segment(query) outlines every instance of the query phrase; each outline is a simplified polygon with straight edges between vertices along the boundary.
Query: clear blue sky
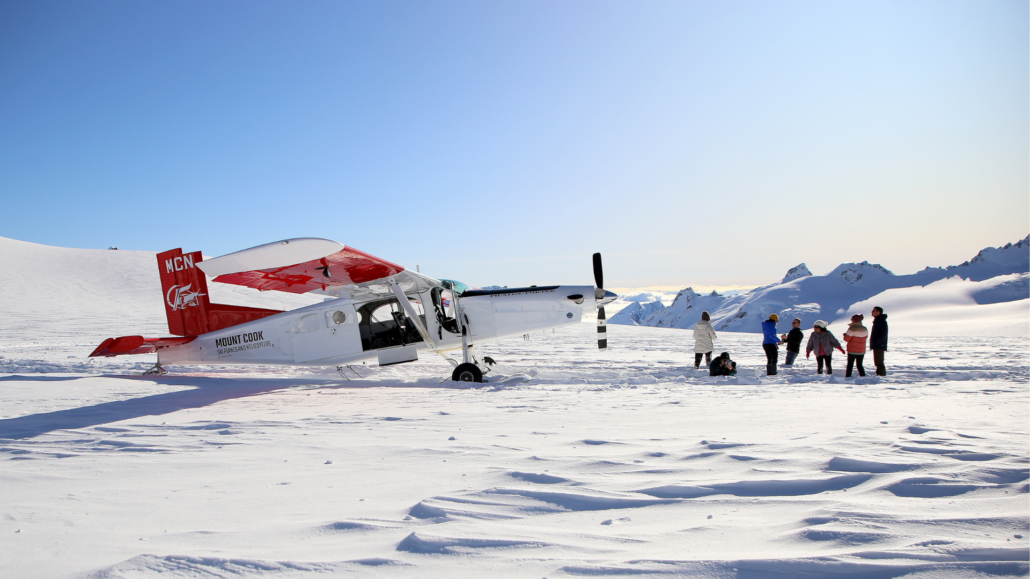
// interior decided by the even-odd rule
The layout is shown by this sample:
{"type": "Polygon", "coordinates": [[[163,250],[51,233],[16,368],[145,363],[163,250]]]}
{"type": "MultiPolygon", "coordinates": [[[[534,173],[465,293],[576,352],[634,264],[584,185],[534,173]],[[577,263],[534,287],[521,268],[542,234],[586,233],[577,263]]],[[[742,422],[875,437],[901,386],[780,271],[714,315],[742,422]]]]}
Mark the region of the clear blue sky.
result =
{"type": "Polygon", "coordinates": [[[589,2],[1,2],[0,15],[0,236],[59,246],[161,250],[176,247],[217,255],[290,236],[328,237],[438,277],[455,277],[473,285],[590,282],[590,253],[602,251],[609,286],[765,284],[801,261],[820,274],[845,261],[873,260],[899,273],[961,262],[985,246],[1014,241],[1030,233],[1030,17],[1027,2],[589,2]]]}

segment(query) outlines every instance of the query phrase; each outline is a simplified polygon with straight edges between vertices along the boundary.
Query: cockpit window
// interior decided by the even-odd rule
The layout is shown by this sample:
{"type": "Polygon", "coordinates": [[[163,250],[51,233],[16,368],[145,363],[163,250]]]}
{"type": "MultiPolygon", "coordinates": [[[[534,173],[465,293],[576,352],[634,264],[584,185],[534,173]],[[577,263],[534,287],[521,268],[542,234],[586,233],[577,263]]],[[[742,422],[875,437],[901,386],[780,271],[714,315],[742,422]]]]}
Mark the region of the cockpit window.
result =
{"type": "Polygon", "coordinates": [[[457,281],[453,280],[449,280],[443,279],[440,284],[445,288],[451,290],[459,297],[465,292],[470,289],[467,285],[457,281]]]}

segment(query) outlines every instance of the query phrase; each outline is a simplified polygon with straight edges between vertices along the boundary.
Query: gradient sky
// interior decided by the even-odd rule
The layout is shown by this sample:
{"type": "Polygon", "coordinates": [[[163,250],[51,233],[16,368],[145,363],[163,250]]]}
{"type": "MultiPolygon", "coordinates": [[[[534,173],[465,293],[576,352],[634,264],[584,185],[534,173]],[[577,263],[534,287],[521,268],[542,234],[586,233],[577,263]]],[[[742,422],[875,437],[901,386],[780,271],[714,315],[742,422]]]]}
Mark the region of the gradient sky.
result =
{"type": "Polygon", "coordinates": [[[843,262],[870,260],[899,273],[963,262],[984,247],[1013,242],[1030,233],[1030,16],[1026,1],[792,2],[164,2],[0,2],[0,236],[59,246],[160,250],[178,247],[218,255],[286,237],[327,237],[437,277],[457,278],[477,286],[591,282],[590,253],[603,252],[608,286],[720,286],[768,284],[802,261],[819,275],[843,262]]]}

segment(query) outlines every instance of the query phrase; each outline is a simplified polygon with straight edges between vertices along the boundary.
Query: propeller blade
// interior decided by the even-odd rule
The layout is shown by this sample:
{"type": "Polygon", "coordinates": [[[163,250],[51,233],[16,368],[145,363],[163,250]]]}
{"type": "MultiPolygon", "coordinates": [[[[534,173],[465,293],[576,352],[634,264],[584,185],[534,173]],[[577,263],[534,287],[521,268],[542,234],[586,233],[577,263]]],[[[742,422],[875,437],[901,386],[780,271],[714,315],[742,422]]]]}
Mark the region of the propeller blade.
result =
{"type": "Polygon", "coordinates": [[[604,307],[598,308],[598,344],[599,350],[606,350],[607,346],[606,329],[606,319],[604,307]]]}
{"type": "Polygon", "coordinates": [[[601,255],[600,253],[594,253],[593,256],[593,270],[596,288],[603,288],[603,273],[601,255]]]}

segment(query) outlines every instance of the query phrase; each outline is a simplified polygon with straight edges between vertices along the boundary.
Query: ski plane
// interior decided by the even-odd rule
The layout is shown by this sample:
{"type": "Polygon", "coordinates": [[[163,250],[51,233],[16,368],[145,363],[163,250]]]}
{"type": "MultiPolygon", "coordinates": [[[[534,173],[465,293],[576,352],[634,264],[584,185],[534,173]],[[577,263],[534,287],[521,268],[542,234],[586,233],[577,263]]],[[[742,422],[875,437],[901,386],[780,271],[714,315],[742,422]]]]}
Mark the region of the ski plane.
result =
{"type": "Polygon", "coordinates": [[[604,306],[618,297],[604,288],[600,253],[593,256],[595,286],[560,285],[497,289],[471,289],[458,281],[434,279],[331,240],[314,238],[296,238],[265,244],[204,261],[201,252],[184,253],[179,248],[156,254],[170,337],[125,336],[107,339],[91,353],[91,357],[157,353],[158,361],[147,374],[166,375],[163,365],[247,364],[305,366],[336,366],[343,376],[343,366],[374,359],[382,366],[418,360],[419,351],[440,354],[453,365],[453,381],[481,382],[493,360],[478,357],[473,346],[532,332],[581,322],[584,311],[598,309],[598,343],[601,351],[607,347],[604,306]],[[207,276],[215,281],[269,291],[323,295],[325,301],[290,311],[275,310],[211,303],[208,297],[207,276]],[[444,353],[461,350],[461,364],[444,353]]]}

